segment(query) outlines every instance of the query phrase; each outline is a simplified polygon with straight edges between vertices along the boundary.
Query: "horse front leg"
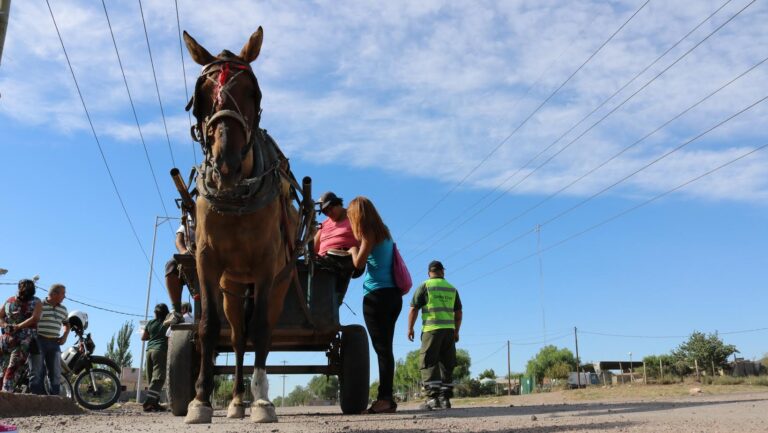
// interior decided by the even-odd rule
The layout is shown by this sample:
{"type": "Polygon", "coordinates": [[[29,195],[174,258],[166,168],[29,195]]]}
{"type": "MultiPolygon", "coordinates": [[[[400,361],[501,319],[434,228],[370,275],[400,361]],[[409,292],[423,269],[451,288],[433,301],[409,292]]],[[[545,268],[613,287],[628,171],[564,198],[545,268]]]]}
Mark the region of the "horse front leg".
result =
{"type": "Polygon", "coordinates": [[[243,403],[243,396],[245,389],[243,381],[243,360],[245,348],[246,336],[245,330],[244,301],[247,285],[229,281],[225,281],[223,286],[224,292],[224,313],[230,325],[230,334],[232,346],[235,354],[235,369],[233,393],[233,397],[227,409],[227,418],[243,418],[245,414],[245,407],[243,403]]]}
{"type": "Polygon", "coordinates": [[[266,372],[266,363],[269,351],[273,331],[282,313],[285,296],[290,283],[287,279],[284,283],[273,287],[263,287],[257,293],[256,310],[253,316],[251,328],[255,350],[255,357],[254,372],[251,385],[254,401],[251,411],[251,420],[257,422],[278,422],[274,406],[268,397],[268,382],[266,372]]]}
{"type": "Polygon", "coordinates": [[[268,317],[269,301],[268,303],[269,285],[257,288],[254,312],[251,318],[250,329],[250,334],[255,350],[254,372],[252,377],[251,388],[254,400],[251,406],[251,421],[261,423],[277,422],[275,408],[268,395],[269,387],[266,371],[266,361],[271,340],[272,329],[269,325],[268,317]]]}
{"type": "Polygon", "coordinates": [[[213,412],[210,399],[213,389],[215,350],[220,331],[221,324],[218,312],[217,303],[222,302],[219,281],[222,271],[218,268],[214,268],[199,257],[197,263],[198,275],[201,287],[201,298],[202,312],[198,332],[198,336],[200,344],[200,371],[195,385],[196,397],[189,403],[187,414],[183,422],[190,424],[211,423],[213,412]]]}

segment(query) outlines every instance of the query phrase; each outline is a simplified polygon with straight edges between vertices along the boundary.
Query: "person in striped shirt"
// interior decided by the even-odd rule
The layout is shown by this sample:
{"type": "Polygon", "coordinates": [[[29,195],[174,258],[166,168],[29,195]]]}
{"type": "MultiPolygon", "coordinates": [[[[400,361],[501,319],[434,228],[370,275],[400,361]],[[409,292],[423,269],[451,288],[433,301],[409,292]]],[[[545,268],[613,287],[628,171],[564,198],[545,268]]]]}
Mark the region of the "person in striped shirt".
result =
{"type": "Polygon", "coordinates": [[[49,380],[51,395],[59,395],[59,379],[61,372],[60,358],[61,354],[60,346],[66,342],[70,329],[67,319],[68,310],[62,303],[65,297],[66,287],[61,284],[53,284],[49,290],[48,295],[42,304],[42,314],[37,326],[37,341],[39,356],[33,358],[34,362],[32,367],[34,374],[31,381],[31,391],[36,394],[45,394],[44,381],[46,372],[49,380]]]}

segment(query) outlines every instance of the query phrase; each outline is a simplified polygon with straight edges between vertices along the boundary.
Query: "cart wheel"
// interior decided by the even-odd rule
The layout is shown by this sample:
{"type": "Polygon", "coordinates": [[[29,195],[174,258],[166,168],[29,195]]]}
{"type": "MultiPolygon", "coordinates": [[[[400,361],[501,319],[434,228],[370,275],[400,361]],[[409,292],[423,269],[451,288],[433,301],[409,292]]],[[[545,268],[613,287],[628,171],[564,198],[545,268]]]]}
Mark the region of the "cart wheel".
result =
{"type": "Polygon", "coordinates": [[[339,377],[340,389],[340,403],[343,414],[359,414],[366,408],[369,397],[369,383],[370,373],[368,337],[365,328],[359,325],[349,325],[342,327],[341,335],[341,365],[339,377]]]}
{"type": "Polygon", "coordinates": [[[187,406],[193,399],[195,395],[195,384],[199,367],[199,357],[193,341],[194,331],[188,330],[173,330],[169,339],[167,356],[168,404],[174,416],[184,416],[187,412],[187,406]]]}

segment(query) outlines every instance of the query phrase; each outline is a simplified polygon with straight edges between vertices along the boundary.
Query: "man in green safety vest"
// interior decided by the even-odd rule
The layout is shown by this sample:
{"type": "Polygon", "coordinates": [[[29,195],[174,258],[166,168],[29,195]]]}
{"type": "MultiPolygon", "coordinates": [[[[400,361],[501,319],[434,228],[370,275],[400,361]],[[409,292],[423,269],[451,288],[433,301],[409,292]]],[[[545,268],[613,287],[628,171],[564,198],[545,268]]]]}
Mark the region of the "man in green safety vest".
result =
{"type": "Polygon", "coordinates": [[[414,327],[418,314],[418,310],[422,309],[422,327],[420,357],[420,369],[423,386],[428,399],[420,408],[428,410],[451,407],[450,399],[453,395],[453,370],[456,364],[456,352],[455,343],[459,341],[459,331],[462,319],[462,306],[457,289],[443,278],[445,270],[441,262],[434,260],[429,264],[428,271],[429,278],[415,290],[411,304],[408,319],[408,339],[414,341],[414,327]]]}

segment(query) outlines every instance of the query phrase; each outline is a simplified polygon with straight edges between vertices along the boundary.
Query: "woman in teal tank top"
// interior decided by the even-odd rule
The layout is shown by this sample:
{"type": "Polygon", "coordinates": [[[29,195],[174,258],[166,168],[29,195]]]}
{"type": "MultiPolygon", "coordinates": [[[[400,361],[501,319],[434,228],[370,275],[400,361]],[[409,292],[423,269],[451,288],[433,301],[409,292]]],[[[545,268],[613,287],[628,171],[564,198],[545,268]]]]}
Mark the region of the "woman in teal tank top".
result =
{"type": "Polygon", "coordinates": [[[394,360],[393,343],[395,324],[402,308],[402,296],[394,281],[393,270],[393,241],[390,233],[371,201],[367,197],[358,196],[349,203],[347,213],[355,238],[360,241],[360,247],[354,247],[350,249],[354,266],[359,269],[367,268],[363,287],[365,294],[363,301],[363,314],[368,332],[377,355],[379,368],[379,385],[377,399],[365,413],[395,413],[397,406],[393,397],[394,360]]]}

